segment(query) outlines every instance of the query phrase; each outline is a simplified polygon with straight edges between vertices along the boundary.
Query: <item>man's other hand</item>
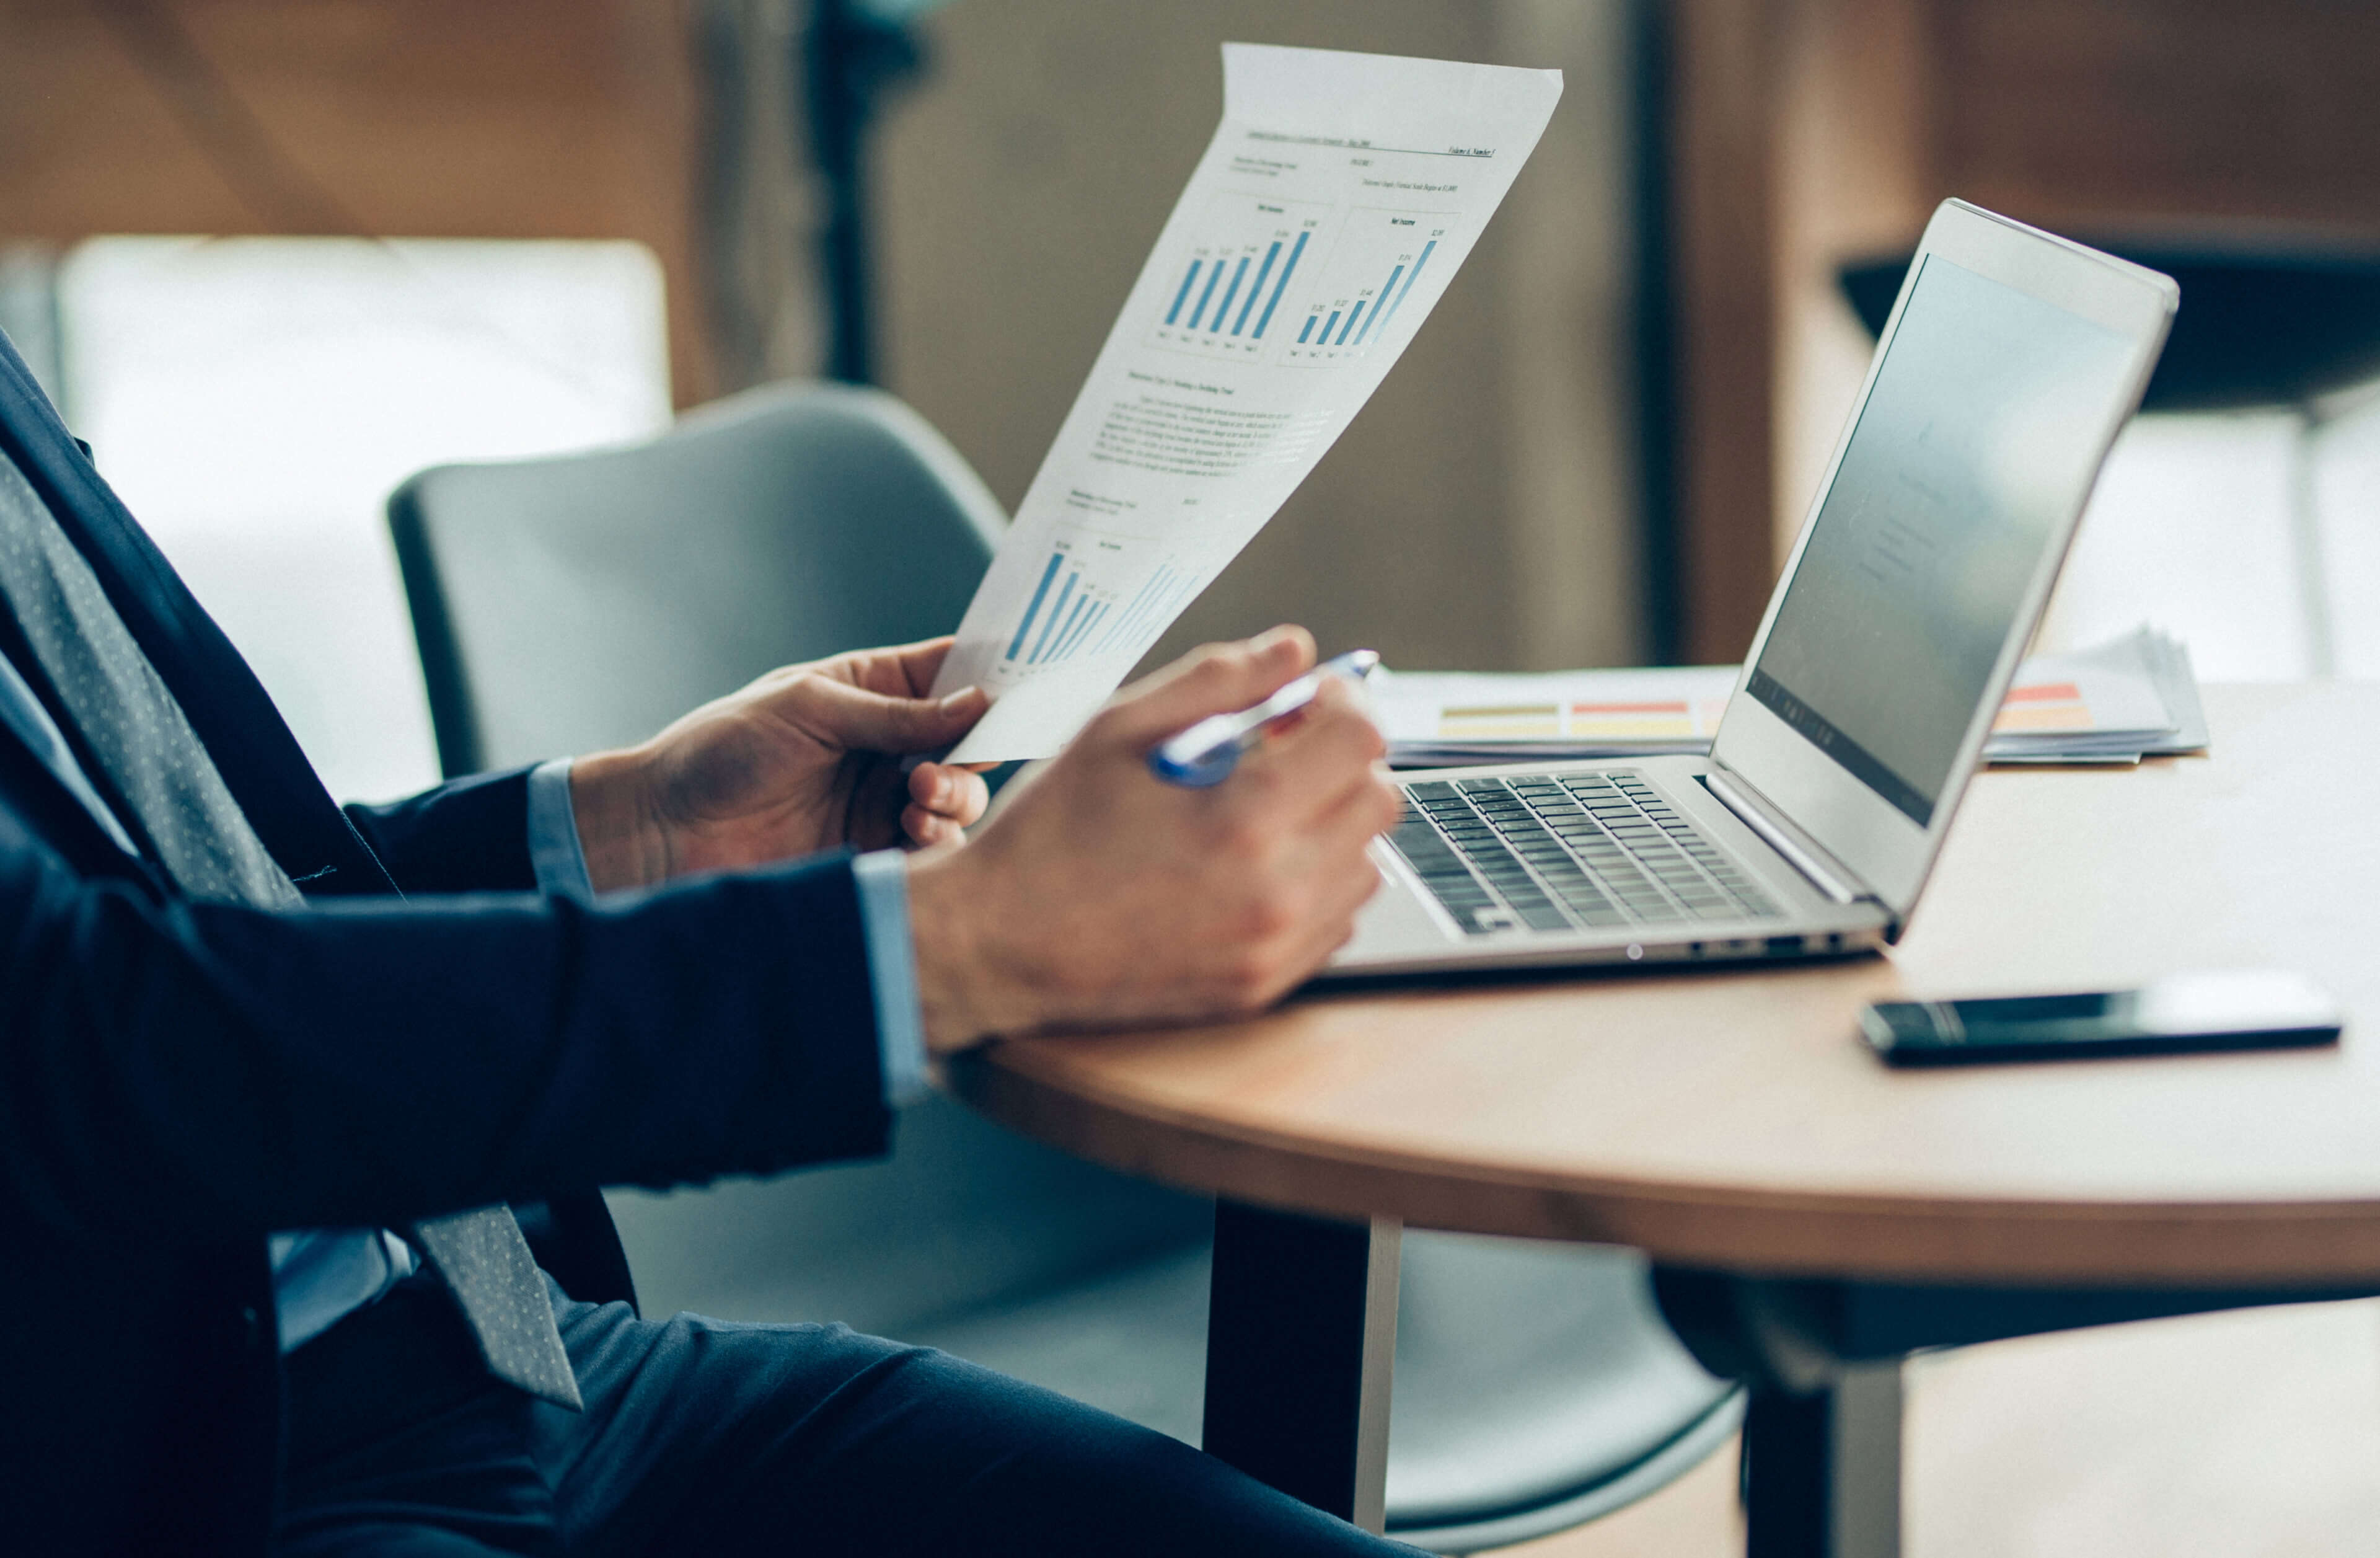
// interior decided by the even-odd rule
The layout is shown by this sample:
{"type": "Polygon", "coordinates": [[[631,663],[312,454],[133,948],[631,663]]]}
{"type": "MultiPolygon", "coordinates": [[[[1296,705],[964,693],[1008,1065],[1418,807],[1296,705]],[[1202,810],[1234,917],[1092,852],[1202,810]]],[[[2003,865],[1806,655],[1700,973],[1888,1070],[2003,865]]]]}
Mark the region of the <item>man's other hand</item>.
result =
{"type": "Polygon", "coordinates": [[[1315,644],[1303,628],[1282,627],[1243,644],[1208,647],[1123,692],[963,850],[916,858],[908,877],[919,987],[929,1046],[946,1053],[991,1035],[1226,1016],[1263,1007],[1302,980],[1352,933],[1354,914],[1379,883],[1365,847],[1397,821],[1401,801],[1378,766],[1385,746],[1351,689],[1331,678],[1315,701],[1246,756],[1220,786],[1189,790],[1159,783],[1145,765],[1151,748],[1203,717],[1252,705],[1314,664],[1315,644]]]}
{"type": "Polygon", "coordinates": [[[925,846],[953,840],[984,811],[989,797],[982,778],[970,768],[928,762],[903,775],[902,757],[946,749],[976,724],[989,704],[979,689],[968,688],[938,701],[928,693],[953,640],[944,638],[895,648],[859,651],[779,670],[691,712],[638,748],[582,758],[572,765],[572,799],[591,880],[599,890],[648,884],[690,873],[747,867],[847,845],[868,850],[904,842],[925,846]]]}

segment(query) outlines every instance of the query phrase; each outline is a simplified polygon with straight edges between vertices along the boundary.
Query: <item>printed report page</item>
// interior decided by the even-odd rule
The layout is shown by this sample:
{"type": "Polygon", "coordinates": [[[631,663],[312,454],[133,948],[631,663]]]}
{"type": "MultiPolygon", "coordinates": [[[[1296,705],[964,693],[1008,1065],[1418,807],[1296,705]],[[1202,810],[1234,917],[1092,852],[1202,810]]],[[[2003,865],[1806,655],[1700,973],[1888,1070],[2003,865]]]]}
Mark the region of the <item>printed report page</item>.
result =
{"type": "Polygon", "coordinates": [[[1560,72],[1227,43],[1224,117],[1165,226],[965,617],[935,693],[980,684],[995,703],[950,760],[991,761],[1050,756],[1064,745],[1194,598],[1272,517],[1365,404],[1439,298],[1537,141],[1562,90],[1560,72]]]}

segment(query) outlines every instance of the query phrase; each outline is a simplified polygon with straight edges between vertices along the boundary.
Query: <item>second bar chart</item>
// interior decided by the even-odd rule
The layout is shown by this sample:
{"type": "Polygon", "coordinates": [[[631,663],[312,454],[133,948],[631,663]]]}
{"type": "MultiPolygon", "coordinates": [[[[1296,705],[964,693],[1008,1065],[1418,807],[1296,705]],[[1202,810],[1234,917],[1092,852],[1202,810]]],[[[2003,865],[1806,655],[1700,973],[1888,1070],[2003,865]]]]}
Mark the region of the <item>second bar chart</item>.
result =
{"type": "MultiPolygon", "coordinates": [[[[1398,342],[1405,303],[1417,286],[1436,285],[1448,270],[1438,250],[1450,235],[1453,219],[1446,213],[1358,207],[1347,212],[1328,258],[1291,290],[1279,328],[1284,338],[1281,361],[1298,366],[1325,367],[1352,360],[1398,342]]],[[[1409,317],[1415,322],[1428,313],[1426,304],[1409,317]]]]}

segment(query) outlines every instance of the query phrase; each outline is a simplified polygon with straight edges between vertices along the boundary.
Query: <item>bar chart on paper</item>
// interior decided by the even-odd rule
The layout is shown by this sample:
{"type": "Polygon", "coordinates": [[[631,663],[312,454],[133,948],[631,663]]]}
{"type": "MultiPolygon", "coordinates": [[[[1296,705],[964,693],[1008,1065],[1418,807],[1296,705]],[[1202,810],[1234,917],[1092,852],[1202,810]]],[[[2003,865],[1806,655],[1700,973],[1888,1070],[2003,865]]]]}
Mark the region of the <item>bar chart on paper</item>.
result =
{"type": "Polygon", "coordinates": [[[1281,360],[1296,366],[1325,367],[1353,361],[1390,345],[1428,311],[1426,304],[1405,318],[1405,305],[1418,284],[1437,285],[1451,269],[1439,251],[1454,222],[1447,213],[1358,208],[1347,212],[1327,261],[1311,271],[1302,286],[1291,288],[1283,313],[1294,316],[1295,333],[1290,333],[1288,316],[1279,327],[1287,339],[1281,360]]]}
{"type": "Polygon", "coordinates": [[[1150,565],[1147,542],[1075,531],[1061,538],[1043,562],[1026,604],[1006,643],[996,673],[1005,681],[1081,659],[1099,659],[1123,652],[1136,660],[1205,581],[1208,571],[1171,554],[1150,565]]]}
{"type": "Polygon", "coordinates": [[[1330,206],[1234,192],[1215,199],[1201,217],[1194,242],[1170,278],[1151,339],[1158,345],[1244,360],[1258,355],[1280,330],[1276,317],[1293,280],[1313,271],[1328,234],[1330,206]]]}

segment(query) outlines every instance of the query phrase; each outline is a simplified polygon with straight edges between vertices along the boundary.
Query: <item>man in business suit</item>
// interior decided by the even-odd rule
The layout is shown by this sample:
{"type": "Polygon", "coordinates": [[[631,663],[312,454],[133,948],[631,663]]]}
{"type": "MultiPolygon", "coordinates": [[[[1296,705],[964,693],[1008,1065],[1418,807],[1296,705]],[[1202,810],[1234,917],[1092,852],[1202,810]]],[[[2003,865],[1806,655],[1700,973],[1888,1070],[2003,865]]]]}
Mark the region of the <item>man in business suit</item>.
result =
{"type": "Polygon", "coordinates": [[[1126,693],[975,843],[905,857],[880,845],[947,843],[985,804],[975,775],[929,762],[903,783],[896,754],[941,747],[981,713],[980,695],[925,700],[942,644],[862,654],[773,675],[630,750],[463,781],[387,807],[334,807],[248,669],[149,544],[0,340],[0,1542],[25,1552],[1361,1552],[1390,1550],[1161,1437],[941,1356],[832,1329],[638,1320],[595,1187],[674,1183],[876,1153],[927,1059],[1002,1033],[1244,1011],[1276,998],[1342,940],[1373,880],[1363,845],[1394,816],[1372,729],[1335,691],[1215,792],[1178,792],[1148,781],[1140,758],[1165,733],[1268,693],[1312,661],[1296,630],[1206,652],[1126,693]]]}

